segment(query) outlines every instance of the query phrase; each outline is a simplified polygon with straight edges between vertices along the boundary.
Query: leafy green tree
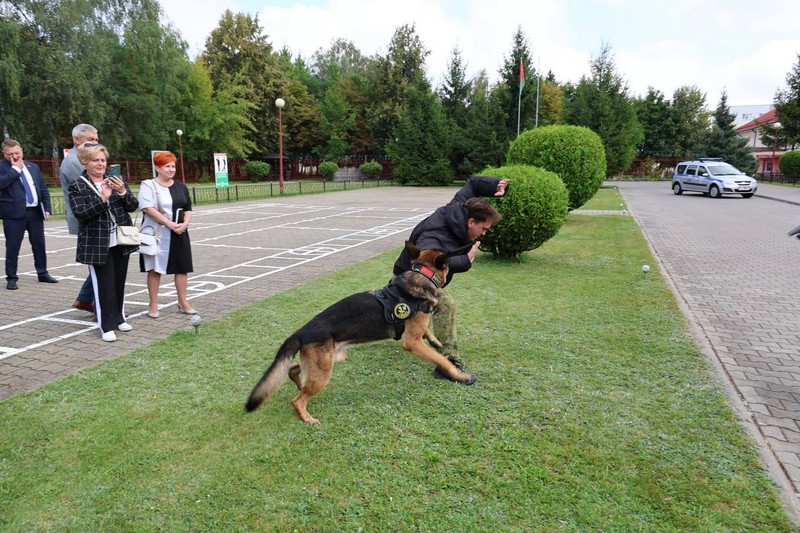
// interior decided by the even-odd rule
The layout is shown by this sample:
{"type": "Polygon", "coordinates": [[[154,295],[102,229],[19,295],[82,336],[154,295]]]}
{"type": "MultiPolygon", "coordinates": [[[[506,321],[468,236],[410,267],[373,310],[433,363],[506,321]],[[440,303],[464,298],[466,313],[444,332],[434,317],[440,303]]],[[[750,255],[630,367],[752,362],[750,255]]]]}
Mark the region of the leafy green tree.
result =
{"type": "Polygon", "coordinates": [[[355,114],[350,107],[345,95],[335,85],[328,90],[319,107],[320,113],[321,131],[327,139],[325,146],[314,150],[321,158],[334,160],[342,159],[348,154],[349,148],[348,140],[349,132],[355,123],[355,114]]]}
{"type": "Polygon", "coordinates": [[[639,156],[656,156],[671,155],[677,153],[676,137],[675,133],[676,127],[671,104],[662,92],[649,86],[647,95],[643,98],[634,101],[637,118],[643,129],[644,137],[639,149],[639,156]]]}
{"type": "Polygon", "coordinates": [[[177,116],[185,133],[184,151],[189,159],[209,159],[214,152],[224,151],[234,157],[245,158],[256,148],[250,139],[249,134],[254,128],[248,117],[253,105],[250,101],[249,88],[235,79],[214,93],[209,75],[203,62],[199,60],[190,65],[182,94],[180,111],[177,116]]]}
{"type": "Polygon", "coordinates": [[[566,123],[585,126],[596,132],[603,140],[607,164],[607,176],[614,176],[626,170],[630,165],[644,136],[631,100],[628,96],[627,84],[617,72],[609,44],[604,44],[598,57],[590,61],[590,77],[582,77],[566,106],[566,123]]]}
{"type": "MultiPolygon", "coordinates": [[[[0,49],[5,51],[0,57],[0,121],[2,125],[3,138],[9,137],[9,122],[15,114],[10,114],[19,100],[24,68],[18,54],[21,41],[22,26],[9,20],[4,17],[0,17],[0,49]]],[[[10,129],[17,130],[17,124],[12,124],[10,129]]]]}
{"type": "Polygon", "coordinates": [[[283,91],[288,85],[287,75],[281,69],[277,55],[273,53],[272,46],[260,25],[258,18],[226,10],[220,19],[218,27],[214,29],[206,40],[205,47],[199,59],[208,70],[215,94],[222,91],[234,80],[243,88],[235,90],[242,95],[246,94],[250,104],[246,118],[254,126],[248,134],[249,144],[255,147],[254,152],[260,156],[278,152],[278,116],[274,104],[278,97],[285,98],[288,109],[290,99],[283,91]]]}
{"type": "Polygon", "coordinates": [[[564,93],[557,83],[549,80],[543,80],[539,86],[538,126],[542,126],[563,124],[564,106],[563,107],[564,97],[564,93]]]}
{"type": "Polygon", "coordinates": [[[408,92],[406,109],[393,130],[393,137],[387,144],[387,152],[394,162],[394,178],[399,184],[414,185],[446,185],[452,181],[452,173],[447,155],[448,151],[447,125],[441,111],[441,106],[432,93],[417,89],[408,92]]]}
{"type": "Polygon", "coordinates": [[[340,38],[332,41],[331,46],[326,49],[319,48],[313,53],[310,65],[310,70],[318,80],[319,87],[324,91],[340,80],[351,78],[364,79],[372,62],[371,58],[365,57],[353,42],[345,39],[340,38]]]}
{"type": "Polygon", "coordinates": [[[793,178],[800,178],[800,151],[795,150],[784,153],[780,158],[779,164],[781,172],[788,177],[793,178]]]}
{"type": "Polygon", "coordinates": [[[366,155],[372,142],[367,121],[367,109],[370,103],[367,74],[374,60],[363,55],[359,49],[350,41],[343,39],[335,39],[327,49],[319,48],[312,56],[308,67],[315,82],[309,85],[309,90],[319,102],[320,127],[321,139],[312,151],[318,154],[338,154],[337,158],[347,154],[366,155]],[[342,105],[346,106],[346,112],[341,109],[342,105]]]}
{"type": "Polygon", "coordinates": [[[774,102],[778,119],[781,124],[781,134],[786,137],[786,145],[795,145],[800,143],[800,54],[797,54],[797,62],[793,65],[792,69],[786,76],[787,88],[777,91],[774,102]]]}
{"type": "Polygon", "coordinates": [[[703,155],[700,151],[700,145],[710,126],[710,115],[706,109],[706,96],[695,86],[682,86],[674,91],[671,104],[675,138],[674,142],[676,155],[683,157],[694,157],[703,155]]]}
{"type": "MultiPolygon", "coordinates": [[[[131,2],[119,1],[98,10],[95,4],[60,1],[42,2],[31,0],[0,3],[3,39],[15,48],[3,48],[5,78],[2,97],[4,129],[24,144],[27,156],[60,156],[60,147],[71,146],[71,127],[78,122],[91,122],[99,126],[111,120],[109,85],[113,51],[120,41],[115,32],[124,29],[131,2]]],[[[145,9],[151,3],[144,1],[145,9]]]]}
{"type": "Polygon", "coordinates": [[[178,149],[175,132],[179,125],[173,112],[179,108],[183,86],[186,81],[189,65],[186,56],[186,45],[175,30],[161,25],[160,20],[163,15],[158,3],[144,2],[140,9],[132,12],[123,32],[121,42],[114,47],[112,58],[112,69],[108,88],[114,95],[111,111],[116,119],[105,125],[101,133],[112,152],[117,156],[147,157],[153,148],[178,149]]]}
{"type": "Polygon", "coordinates": [[[714,123],[706,135],[701,145],[703,154],[707,157],[719,157],[747,174],[752,174],[757,168],[757,162],[747,145],[748,141],[737,134],[734,125],[735,117],[727,104],[727,93],[723,91],[718,105],[713,115],[714,123]]]}
{"type": "Polygon", "coordinates": [[[280,63],[283,72],[289,72],[289,75],[273,80],[273,90],[285,100],[286,106],[283,111],[284,131],[284,153],[295,154],[310,154],[315,147],[325,141],[320,125],[320,110],[312,95],[302,81],[296,74],[298,63],[291,61],[291,56],[284,52],[280,54],[280,63]],[[290,66],[294,64],[294,69],[290,66]]]}
{"type": "Polygon", "coordinates": [[[405,24],[397,28],[390,42],[386,56],[379,55],[371,66],[368,77],[371,90],[369,95],[370,105],[367,113],[369,129],[373,138],[372,153],[382,153],[393,136],[394,130],[406,110],[407,99],[412,92],[430,92],[430,84],[425,76],[425,61],[430,52],[424,45],[416,32],[414,25],[405,24]]]}

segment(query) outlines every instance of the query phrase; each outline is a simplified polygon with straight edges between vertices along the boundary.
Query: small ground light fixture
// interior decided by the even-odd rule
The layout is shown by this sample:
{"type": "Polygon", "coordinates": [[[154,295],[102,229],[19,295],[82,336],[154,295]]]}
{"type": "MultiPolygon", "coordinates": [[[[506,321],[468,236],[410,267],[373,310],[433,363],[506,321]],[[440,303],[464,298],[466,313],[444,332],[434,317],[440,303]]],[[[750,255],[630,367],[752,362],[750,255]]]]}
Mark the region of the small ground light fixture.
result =
{"type": "Polygon", "coordinates": [[[194,314],[190,320],[190,324],[194,327],[196,335],[198,332],[199,334],[199,328],[202,323],[202,319],[199,314],[194,314]]]}
{"type": "Polygon", "coordinates": [[[650,266],[646,264],[642,266],[643,277],[646,278],[647,272],[648,274],[650,270],[650,266]]]}

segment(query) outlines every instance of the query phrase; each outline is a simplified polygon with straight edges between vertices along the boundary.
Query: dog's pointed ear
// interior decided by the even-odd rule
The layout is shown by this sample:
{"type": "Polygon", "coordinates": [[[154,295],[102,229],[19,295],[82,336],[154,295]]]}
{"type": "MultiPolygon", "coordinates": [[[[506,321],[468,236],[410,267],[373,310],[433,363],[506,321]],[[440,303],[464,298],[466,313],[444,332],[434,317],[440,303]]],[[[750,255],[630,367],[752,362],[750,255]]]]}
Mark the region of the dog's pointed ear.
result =
{"type": "Polygon", "coordinates": [[[409,253],[411,261],[415,260],[420,256],[421,252],[414,244],[407,240],[405,242],[405,246],[409,253]]]}
{"type": "Polygon", "coordinates": [[[443,252],[443,253],[438,254],[434,260],[435,267],[439,270],[444,270],[448,266],[447,259],[447,254],[443,252]]]}

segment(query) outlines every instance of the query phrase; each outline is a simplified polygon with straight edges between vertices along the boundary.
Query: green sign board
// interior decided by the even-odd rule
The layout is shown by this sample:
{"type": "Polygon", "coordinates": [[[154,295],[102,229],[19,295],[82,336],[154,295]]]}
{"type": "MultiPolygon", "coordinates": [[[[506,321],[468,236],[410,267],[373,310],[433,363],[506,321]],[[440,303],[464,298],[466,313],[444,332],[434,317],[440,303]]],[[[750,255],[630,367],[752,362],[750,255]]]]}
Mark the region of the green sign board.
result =
{"type": "Polygon", "coordinates": [[[214,153],[215,184],[217,188],[229,188],[227,153],[214,153]]]}

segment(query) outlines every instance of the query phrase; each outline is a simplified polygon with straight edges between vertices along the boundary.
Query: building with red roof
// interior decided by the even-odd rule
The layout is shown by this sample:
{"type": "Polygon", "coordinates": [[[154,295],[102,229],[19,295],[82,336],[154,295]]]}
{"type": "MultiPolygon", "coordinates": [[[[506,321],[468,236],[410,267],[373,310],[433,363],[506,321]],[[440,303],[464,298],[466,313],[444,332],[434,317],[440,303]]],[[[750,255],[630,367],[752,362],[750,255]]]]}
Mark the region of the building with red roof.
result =
{"type": "Polygon", "coordinates": [[[748,140],[748,146],[753,152],[754,157],[759,161],[758,173],[763,176],[772,176],[780,173],[779,162],[780,157],[786,151],[776,145],[766,146],[761,142],[759,130],[762,126],[776,127],[775,124],[779,124],[776,111],[774,108],[769,111],[750,121],[736,128],[735,131],[739,136],[748,140]]]}

